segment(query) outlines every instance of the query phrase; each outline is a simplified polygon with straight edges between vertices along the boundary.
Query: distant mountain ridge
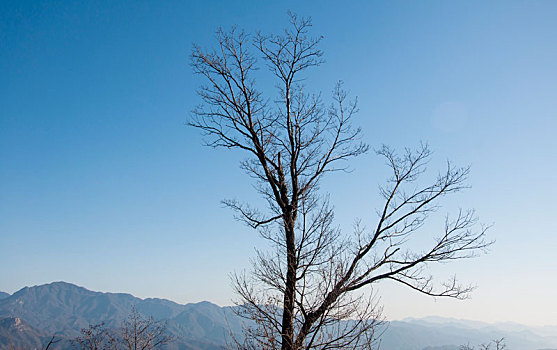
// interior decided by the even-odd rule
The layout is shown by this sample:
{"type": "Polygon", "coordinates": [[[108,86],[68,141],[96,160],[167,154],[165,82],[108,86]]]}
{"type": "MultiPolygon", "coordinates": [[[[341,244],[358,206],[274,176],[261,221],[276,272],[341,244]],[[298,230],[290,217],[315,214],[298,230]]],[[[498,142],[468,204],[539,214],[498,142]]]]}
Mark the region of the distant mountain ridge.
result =
{"type": "MultiPolygon", "coordinates": [[[[166,299],[141,299],[129,294],[96,292],[65,282],[55,282],[49,284],[23,288],[12,295],[0,296],[0,349],[7,349],[10,344],[31,349],[35,348],[54,333],[66,339],[71,339],[78,335],[81,328],[104,321],[107,327],[116,327],[128,315],[133,305],[140,313],[166,322],[168,331],[177,341],[167,349],[194,350],[210,350],[225,349],[230,332],[236,336],[240,336],[243,321],[234,314],[232,307],[221,307],[209,302],[182,305],[166,299]]],[[[390,350],[456,350],[460,344],[477,344],[487,342],[491,339],[506,337],[509,350],[524,350],[557,349],[557,327],[530,327],[514,324],[493,325],[479,322],[430,317],[423,319],[408,319],[389,323],[381,339],[381,349],[390,350]]],[[[59,343],[57,349],[64,350],[70,348],[69,341],[59,343]]]]}
{"type": "MultiPolygon", "coordinates": [[[[140,299],[129,294],[96,292],[65,282],[55,282],[45,285],[23,288],[12,295],[0,300],[0,320],[18,318],[36,332],[32,332],[35,340],[55,333],[64,338],[70,339],[78,336],[81,328],[85,328],[90,324],[104,322],[107,328],[116,328],[128,315],[133,305],[141,313],[166,322],[168,332],[175,336],[179,349],[221,349],[229,330],[226,320],[232,316],[231,308],[222,308],[208,302],[184,305],[163,299],[140,299]]],[[[0,340],[0,350],[10,345],[4,340],[0,340]]],[[[242,327],[238,325],[234,328],[239,331],[242,327]]]]}

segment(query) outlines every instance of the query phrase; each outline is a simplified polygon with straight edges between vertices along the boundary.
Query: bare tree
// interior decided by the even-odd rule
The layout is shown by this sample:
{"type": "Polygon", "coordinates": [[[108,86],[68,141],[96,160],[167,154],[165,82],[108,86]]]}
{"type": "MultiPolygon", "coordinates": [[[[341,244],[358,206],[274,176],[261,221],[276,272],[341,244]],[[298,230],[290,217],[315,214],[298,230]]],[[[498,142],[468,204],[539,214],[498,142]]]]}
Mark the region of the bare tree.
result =
{"type": "Polygon", "coordinates": [[[142,316],[133,306],[127,318],[123,320],[120,328],[111,330],[106,328],[103,322],[91,325],[87,328],[81,329],[81,335],[74,339],[71,343],[77,348],[83,350],[147,350],[158,349],[172,340],[172,337],[166,334],[166,324],[163,322],[157,322],[151,317],[142,316]]]}
{"type": "Polygon", "coordinates": [[[61,341],[63,339],[59,338],[57,340],[56,334],[55,334],[50,337],[48,342],[45,344],[44,349],[45,350],[49,350],[55,344],[61,341]]]}
{"type": "Polygon", "coordinates": [[[172,340],[172,337],[166,334],[166,324],[163,322],[156,321],[151,317],[146,317],[141,314],[133,307],[127,319],[123,321],[119,334],[113,338],[113,343],[119,343],[118,349],[122,348],[128,350],[148,350],[157,349],[168,343],[172,340]]]}
{"type": "Polygon", "coordinates": [[[246,330],[246,339],[236,344],[243,348],[272,349],[316,349],[371,348],[380,322],[380,310],[369,289],[383,279],[393,281],[425,294],[438,297],[465,298],[473,288],[460,285],[455,278],[437,285],[426,272],[427,264],[473,257],[491,243],[484,241],[485,227],[473,232],[476,219],[473,211],[459,211],[454,218],[447,218],[443,227],[430,247],[414,250],[407,243],[422,227],[427,217],[438,209],[441,197],[464,189],[469,169],[454,167],[451,163],[429,184],[420,181],[431,153],[426,145],[399,154],[385,146],[377,151],[391,169],[392,176],[380,191],[385,201],[378,213],[378,222],[370,229],[359,223],[352,235],[343,234],[334,223],[334,213],[326,194],[320,191],[319,183],[326,173],[347,169],[347,161],[368,151],[368,146],[361,142],[361,130],[352,126],[352,119],[358,110],[356,101],[350,101],[340,82],[334,87],[332,103],[326,107],[320,94],[310,94],[304,84],[304,72],[323,63],[319,44],[322,38],[309,36],[312,21],[290,14],[291,27],[280,34],[251,36],[235,29],[228,32],[218,29],[218,47],[211,52],[194,45],[192,60],[193,69],[207,80],[198,91],[203,103],[193,111],[189,124],[203,131],[207,145],[242,150],[247,157],[240,165],[255,181],[258,192],[267,203],[266,207],[258,208],[233,200],[223,202],[236,211],[237,218],[258,231],[270,244],[270,251],[258,251],[251,272],[233,275],[233,282],[239,297],[240,314],[254,322],[246,330]],[[259,57],[277,81],[276,95],[265,95],[256,83],[259,57]]]}
{"type": "MultiPolygon", "coordinates": [[[[496,339],[486,344],[480,344],[479,346],[479,350],[502,350],[507,349],[506,344],[503,337],[499,339],[496,339]]],[[[458,350],[475,350],[475,347],[468,344],[469,345],[461,345],[458,350]]]]}
{"type": "Polygon", "coordinates": [[[499,339],[493,340],[493,342],[495,346],[495,350],[503,350],[507,348],[506,345],[504,337],[499,339]]]}
{"type": "Polygon", "coordinates": [[[104,322],[90,325],[86,328],[82,328],[80,336],[71,341],[74,347],[83,350],[117,350],[117,344],[116,339],[105,326],[104,322]]]}

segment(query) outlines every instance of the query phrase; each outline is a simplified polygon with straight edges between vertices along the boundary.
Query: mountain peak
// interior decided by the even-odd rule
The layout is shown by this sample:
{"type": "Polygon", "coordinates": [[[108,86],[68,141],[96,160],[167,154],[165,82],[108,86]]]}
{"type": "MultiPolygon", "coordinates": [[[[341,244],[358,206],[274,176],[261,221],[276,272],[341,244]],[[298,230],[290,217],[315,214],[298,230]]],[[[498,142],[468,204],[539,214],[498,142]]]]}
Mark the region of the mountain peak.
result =
{"type": "Polygon", "coordinates": [[[40,285],[35,285],[31,287],[25,287],[14,293],[12,296],[16,298],[21,298],[30,295],[36,295],[58,293],[69,293],[92,294],[97,293],[80,286],[66,282],[61,281],[58,281],[40,285]]]}
{"type": "Polygon", "coordinates": [[[30,288],[50,288],[67,289],[80,290],[91,291],[86,288],[78,285],[63,281],[56,281],[49,283],[40,285],[36,285],[30,288]]]}

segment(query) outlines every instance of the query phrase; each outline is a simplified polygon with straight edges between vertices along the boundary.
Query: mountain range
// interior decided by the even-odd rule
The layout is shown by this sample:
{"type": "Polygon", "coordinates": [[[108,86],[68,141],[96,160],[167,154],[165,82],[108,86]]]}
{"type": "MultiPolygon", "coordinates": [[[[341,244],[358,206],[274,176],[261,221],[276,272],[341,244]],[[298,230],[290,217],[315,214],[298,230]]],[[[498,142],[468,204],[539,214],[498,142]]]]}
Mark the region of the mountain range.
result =
{"type": "MultiPolygon", "coordinates": [[[[232,307],[223,307],[207,302],[187,304],[179,304],[169,300],[152,298],[140,299],[129,294],[96,292],[65,282],[56,282],[48,284],[24,288],[11,295],[0,291],[0,349],[8,349],[12,345],[29,349],[38,349],[54,334],[63,339],[54,349],[72,349],[69,340],[79,335],[81,329],[104,321],[106,328],[117,328],[133,307],[143,315],[166,322],[167,331],[176,340],[166,349],[193,350],[210,350],[225,349],[230,335],[241,336],[242,320],[236,316],[232,307]]],[[[504,337],[510,350],[557,349],[557,327],[532,327],[511,323],[493,324],[435,317],[387,322],[381,338],[381,350],[457,350],[460,344],[470,344],[475,345],[504,337]]]]}

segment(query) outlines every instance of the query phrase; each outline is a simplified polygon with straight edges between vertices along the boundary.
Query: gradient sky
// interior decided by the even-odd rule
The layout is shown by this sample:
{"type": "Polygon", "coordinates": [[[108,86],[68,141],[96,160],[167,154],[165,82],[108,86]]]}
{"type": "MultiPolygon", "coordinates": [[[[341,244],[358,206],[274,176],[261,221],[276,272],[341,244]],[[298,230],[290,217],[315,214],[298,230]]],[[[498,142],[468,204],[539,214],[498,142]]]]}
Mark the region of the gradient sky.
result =
{"type": "MultiPolygon", "coordinates": [[[[233,296],[227,274],[247,267],[254,245],[262,244],[254,232],[233,220],[232,213],[220,205],[221,198],[256,199],[248,177],[237,166],[242,154],[203,147],[198,131],[184,126],[190,111],[199,101],[195,94],[201,78],[193,75],[188,58],[193,42],[206,47],[213,45],[215,28],[237,25],[248,30],[276,31],[287,25],[287,9],[313,18],[315,34],[323,35],[326,64],[311,74],[308,84],[327,94],[340,78],[361,103],[357,122],[364,129],[366,141],[375,147],[385,143],[397,147],[412,146],[426,140],[435,152],[433,166],[448,158],[461,165],[472,164],[471,188],[446,205],[476,208],[483,222],[494,225],[488,234],[497,241],[490,254],[477,259],[444,265],[433,270],[442,276],[454,273],[461,279],[479,285],[470,301],[432,299],[385,282],[377,287],[389,319],[435,315],[478,320],[557,325],[557,230],[554,223],[557,213],[557,1],[388,1],[341,2],[337,1],[137,1],[75,2],[1,1],[0,12],[0,290],[12,293],[22,287],[63,280],[94,290],[128,292],[141,297],[165,297],[182,303],[207,300],[226,306],[233,296]]],[[[336,206],[339,226],[349,228],[356,216],[371,224],[375,218],[373,209],[378,203],[377,188],[386,175],[381,161],[371,153],[354,161],[352,174],[334,174],[322,184],[336,206]]]]}

